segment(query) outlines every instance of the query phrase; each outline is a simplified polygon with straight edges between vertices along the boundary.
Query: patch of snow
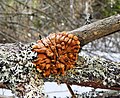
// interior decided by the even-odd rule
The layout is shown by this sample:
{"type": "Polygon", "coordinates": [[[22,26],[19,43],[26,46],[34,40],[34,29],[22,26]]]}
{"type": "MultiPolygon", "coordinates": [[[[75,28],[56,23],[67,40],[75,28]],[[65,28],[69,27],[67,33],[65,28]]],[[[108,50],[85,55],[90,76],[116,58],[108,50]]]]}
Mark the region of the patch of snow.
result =
{"type": "Polygon", "coordinates": [[[11,91],[11,90],[4,89],[0,89],[0,95],[2,95],[13,96],[12,92],[11,91]]]}

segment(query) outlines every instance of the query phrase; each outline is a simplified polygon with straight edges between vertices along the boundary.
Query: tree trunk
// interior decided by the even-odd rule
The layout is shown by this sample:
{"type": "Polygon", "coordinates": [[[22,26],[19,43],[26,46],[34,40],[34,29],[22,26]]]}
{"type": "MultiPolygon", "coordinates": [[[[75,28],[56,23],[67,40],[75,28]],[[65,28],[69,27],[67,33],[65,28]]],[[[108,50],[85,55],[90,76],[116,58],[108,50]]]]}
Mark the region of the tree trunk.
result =
{"type": "MultiPolygon", "coordinates": [[[[42,77],[41,75],[36,69],[32,62],[33,58],[36,57],[36,53],[32,52],[31,49],[31,44],[27,44],[27,45],[20,43],[16,43],[12,44],[0,44],[1,49],[0,50],[0,83],[4,84],[0,84],[2,87],[6,87],[12,90],[18,97],[23,98],[32,98],[32,96],[37,97],[41,97],[43,96],[42,91],[43,80],[52,82],[52,81],[56,82],[65,83],[72,85],[88,86],[96,88],[103,88],[115,90],[120,90],[120,73],[119,75],[120,69],[120,63],[116,63],[107,61],[96,57],[89,57],[79,56],[78,60],[74,68],[66,72],[66,75],[62,76],[58,75],[57,76],[51,75],[47,78],[42,77]]],[[[116,15],[118,16],[113,16],[99,21],[82,27],[78,29],[71,31],[69,31],[69,33],[73,33],[79,36],[81,43],[82,46],[94,40],[118,31],[120,30],[120,15],[116,15]]]]}

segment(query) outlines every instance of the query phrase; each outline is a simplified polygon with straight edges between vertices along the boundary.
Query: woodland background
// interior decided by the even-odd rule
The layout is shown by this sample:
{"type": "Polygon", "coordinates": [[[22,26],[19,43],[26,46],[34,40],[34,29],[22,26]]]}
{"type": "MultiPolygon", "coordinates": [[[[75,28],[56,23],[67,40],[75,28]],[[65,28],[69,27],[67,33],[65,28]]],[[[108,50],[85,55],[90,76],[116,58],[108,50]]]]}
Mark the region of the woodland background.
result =
{"type": "MultiPolygon", "coordinates": [[[[48,34],[52,32],[65,31],[69,31],[77,28],[86,24],[92,23],[93,22],[104,18],[115,14],[119,14],[120,12],[120,1],[118,0],[0,0],[0,43],[24,42],[31,42],[35,41],[38,39],[40,34],[43,37],[48,35],[48,34]]],[[[87,51],[91,52],[93,55],[92,51],[98,50],[104,52],[119,53],[120,51],[120,43],[119,45],[120,39],[120,34],[119,32],[109,36],[90,43],[91,44],[86,45],[84,50],[87,51]]],[[[117,59],[113,59],[115,58],[110,56],[108,57],[102,55],[106,58],[111,60],[118,61],[118,57],[114,57],[117,59]]],[[[95,52],[94,55],[96,55],[95,52]]]]}
{"type": "MultiPolygon", "coordinates": [[[[89,24],[98,20],[108,17],[112,15],[119,14],[120,12],[120,0],[0,0],[0,43],[5,43],[24,42],[22,43],[35,42],[38,38],[39,40],[39,35],[43,37],[46,36],[52,32],[65,31],[69,31],[77,28],[82,26],[86,24],[89,24]]],[[[120,60],[120,43],[119,45],[120,39],[120,32],[116,32],[118,33],[113,34],[90,43],[83,47],[83,52],[87,54],[88,55],[95,55],[100,56],[112,61],[119,62],[120,60]]]]}

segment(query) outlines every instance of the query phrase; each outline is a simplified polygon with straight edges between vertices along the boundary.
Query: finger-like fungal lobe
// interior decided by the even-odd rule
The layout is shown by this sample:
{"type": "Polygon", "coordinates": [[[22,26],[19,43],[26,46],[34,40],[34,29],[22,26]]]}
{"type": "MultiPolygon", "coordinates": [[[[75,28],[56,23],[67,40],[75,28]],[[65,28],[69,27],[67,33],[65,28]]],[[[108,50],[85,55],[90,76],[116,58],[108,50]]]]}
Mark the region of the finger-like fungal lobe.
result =
{"type": "Polygon", "coordinates": [[[66,71],[74,67],[75,63],[75,61],[76,61],[78,57],[78,53],[80,48],[80,42],[77,36],[73,35],[74,34],[69,34],[65,32],[60,32],[62,33],[53,33],[49,35],[45,38],[43,38],[40,40],[38,40],[36,44],[32,46],[32,50],[35,52],[37,52],[37,57],[33,62],[39,72],[41,72],[44,77],[48,77],[51,74],[60,74],[65,75],[65,71],[66,71]]]}

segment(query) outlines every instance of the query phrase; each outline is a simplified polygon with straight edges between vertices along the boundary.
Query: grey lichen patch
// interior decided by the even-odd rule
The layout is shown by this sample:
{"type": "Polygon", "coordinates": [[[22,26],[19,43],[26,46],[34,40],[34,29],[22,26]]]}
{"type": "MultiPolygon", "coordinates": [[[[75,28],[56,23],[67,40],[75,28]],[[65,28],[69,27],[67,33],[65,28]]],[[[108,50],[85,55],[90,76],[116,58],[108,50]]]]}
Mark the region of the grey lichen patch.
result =
{"type": "Polygon", "coordinates": [[[10,45],[7,44],[2,47],[2,45],[1,44],[0,55],[0,82],[1,82],[7,85],[8,88],[11,89],[14,94],[20,98],[30,98],[34,97],[35,98],[41,98],[41,96],[43,97],[43,79],[42,81],[41,76],[36,70],[36,69],[31,61],[36,57],[36,55],[35,53],[31,51],[31,45],[25,45],[21,43],[19,43],[10,45]]]}
{"type": "Polygon", "coordinates": [[[68,71],[67,75],[69,78],[73,78],[74,79],[76,83],[87,82],[93,81],[97,82],[101,85],[103,85],[109,88],[112,87],[120,87],[120,63],[118,63],[108,62],[107,60],[99,58],[100,57],[92,57],[84,56],[80,56],[77,62],[75,63],[77,63],[75,68],[71,70],[68,71]]]}
{"type": "Polygon", "coordinates": [[[96,88],[104,88],[117,90],[120,89],[120,63],[118,63],[110,62],[106,60],[99,57],[93,57],[83,56],[79,56],[78,61],[77,60],[76,64],[73,69],[70,69],[70,70],[66,72],[65,76],[58,76],[57,78],[53,77],[52,76],[45,80],[46,81],[58,81],[60,83],[65,83],[78,85],[85,86],[90,86],[96,88]]]}

